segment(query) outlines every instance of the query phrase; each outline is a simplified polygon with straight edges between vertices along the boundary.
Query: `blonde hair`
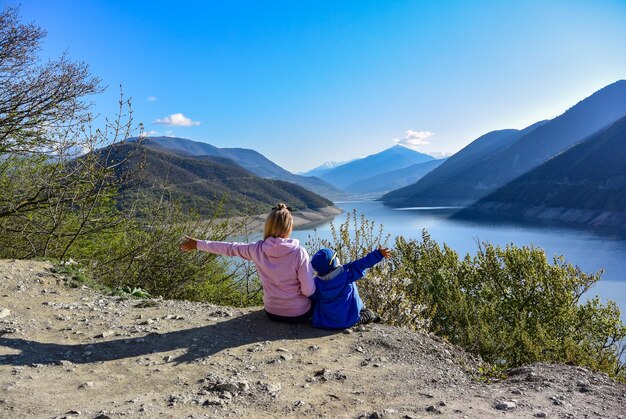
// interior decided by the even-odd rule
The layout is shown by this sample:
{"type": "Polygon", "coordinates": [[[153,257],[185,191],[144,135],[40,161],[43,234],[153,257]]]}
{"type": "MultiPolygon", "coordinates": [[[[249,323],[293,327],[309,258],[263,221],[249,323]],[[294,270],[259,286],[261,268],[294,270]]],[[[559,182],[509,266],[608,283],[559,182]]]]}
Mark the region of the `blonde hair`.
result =
{"type": "Polygon", "coordinates": [[[275,207],[273,208],[267,217],[264,230],[264,239],[271,237],[288,238],[293,228],[293,219],[291,213],[291,209],[287,207],[284,203],[280,203],[275,207]]]}

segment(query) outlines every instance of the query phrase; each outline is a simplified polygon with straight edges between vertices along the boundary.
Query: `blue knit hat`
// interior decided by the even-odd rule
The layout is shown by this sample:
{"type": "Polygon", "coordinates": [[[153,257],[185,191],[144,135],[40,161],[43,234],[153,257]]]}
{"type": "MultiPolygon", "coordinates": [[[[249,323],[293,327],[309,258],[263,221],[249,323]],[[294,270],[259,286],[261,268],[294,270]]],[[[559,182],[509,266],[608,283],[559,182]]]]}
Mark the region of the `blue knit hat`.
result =
{"type": "Polygon", "coordinates": [[[319,276],[324,276],[334,269],[338,264],[336,253],[332,250],[327,248],[323,248],[313,255],[311,262],[312,267],[316,271],[319,276]]]}

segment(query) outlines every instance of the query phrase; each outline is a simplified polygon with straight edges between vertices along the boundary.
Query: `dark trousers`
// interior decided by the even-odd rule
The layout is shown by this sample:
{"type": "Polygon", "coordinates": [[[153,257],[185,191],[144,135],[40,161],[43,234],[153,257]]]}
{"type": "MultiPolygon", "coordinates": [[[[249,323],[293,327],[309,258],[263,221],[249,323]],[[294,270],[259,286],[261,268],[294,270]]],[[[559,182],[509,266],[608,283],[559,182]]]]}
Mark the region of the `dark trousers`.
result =
{"type": "Polygon", "coordinates": [[[307,323],[312,319],[314,306],[312,304],[309,311],[299,316],[291,317],[282,316],[273,314],[265,311],[267,316],[270,320],[280,322],[293,324],[302,323],[307,323]]]}

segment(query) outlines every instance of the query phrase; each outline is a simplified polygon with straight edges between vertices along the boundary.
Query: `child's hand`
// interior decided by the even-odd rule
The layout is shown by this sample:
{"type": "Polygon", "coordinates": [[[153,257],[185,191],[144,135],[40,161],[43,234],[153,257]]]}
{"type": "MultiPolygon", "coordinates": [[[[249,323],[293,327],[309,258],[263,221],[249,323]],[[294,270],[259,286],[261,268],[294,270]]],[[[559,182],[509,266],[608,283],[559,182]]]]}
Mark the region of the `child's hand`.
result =
{"type": "Polygon", "coordinates": [[[391,254],[391,251],[387,248],[381,248],[383,247],[379,245],[379,246],[378,250],[382,253],[383,257],[387,259],[390,258],[391,254]]]}
{"type": "Polygon", "coordinates": [[[180,250],[184,252],[197,249],[197,241],[199,240],[190,237],[186,235],[184,240],[180,245],[180,250]]]}

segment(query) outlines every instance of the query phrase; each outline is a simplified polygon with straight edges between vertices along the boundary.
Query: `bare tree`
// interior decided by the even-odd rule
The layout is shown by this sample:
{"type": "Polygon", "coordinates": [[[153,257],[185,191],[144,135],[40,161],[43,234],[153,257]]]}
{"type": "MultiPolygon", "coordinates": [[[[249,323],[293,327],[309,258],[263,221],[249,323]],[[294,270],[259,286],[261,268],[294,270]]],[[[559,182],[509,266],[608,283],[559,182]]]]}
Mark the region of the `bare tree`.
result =
{"type": "Polygon", "coordinates": [[[71,62],[65,53],[58,59],[42,63],[38,55],[41,41],[46,35],[45,30],[33,24],[23,24],[19,22],[18,8],[7,7],[0,14],[0,153],[33,153],[46,150],[51,144],[51,138],[47,134],[47,130],[82,122],[83,113],[90,105],[84,100],[87,95],[100,92],[99,79],[90,75],[87,64],[71,62]]]}
{"type": "Polygon", "coordinates": [[[124,216],[115,208],[115,199],[119,187],[129,180],[129,172],[120,170],[139,147],[140,140],[129,145],[124,140],[138,128],[133,126],[131,103],[121,96],[118,115],[112,120],[107,120],[102,128],[94,129],[85,96],[100,91],[99,80],[89,74],[87,64],[70,62],[66,55],[41,65],[37,53],[45,31],[32,24],[26,25],[19,23],[17,8],[7,8],[0,15],[0,256],[22,257],[53,256],[63,259],[79,237],[96,234],[116,226],[124,216]]]}

